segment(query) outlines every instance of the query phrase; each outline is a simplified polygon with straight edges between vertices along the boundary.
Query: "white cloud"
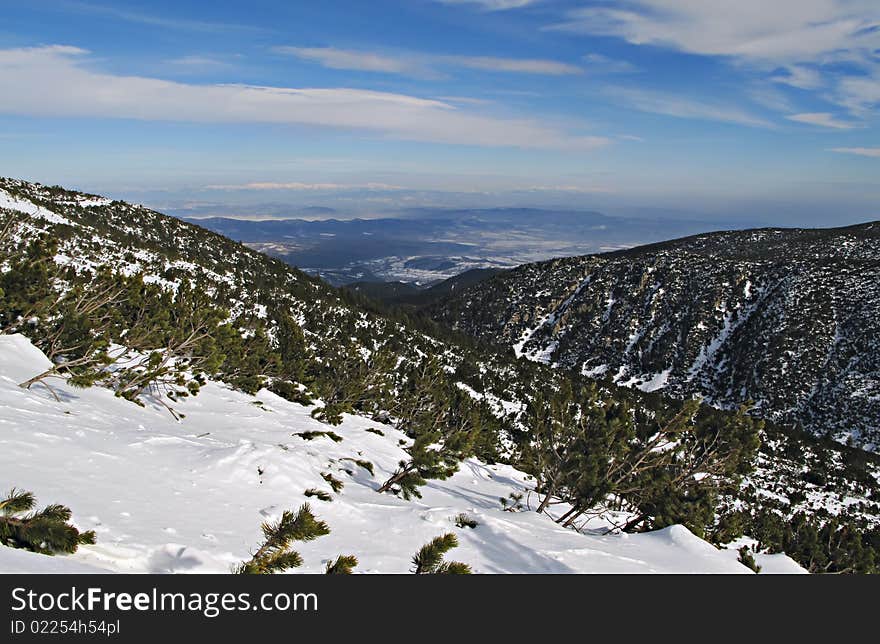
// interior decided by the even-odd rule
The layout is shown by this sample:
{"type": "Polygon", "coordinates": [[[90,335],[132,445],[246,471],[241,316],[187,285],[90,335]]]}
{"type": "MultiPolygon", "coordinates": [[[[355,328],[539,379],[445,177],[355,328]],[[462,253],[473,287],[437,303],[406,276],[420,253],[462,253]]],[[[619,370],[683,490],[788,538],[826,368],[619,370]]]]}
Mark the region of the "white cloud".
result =
{"type": "Polygon", "coordinates": [[[822,75],[817,70],[795,65],[787,67],[784,75],[780,75],[774,76],[771,80],[775,82],[792,86],[801,89],[815,89],[823,85],[822,75]]]}
{"type": "Polygon", "coordinates": [[[790,115],[786,117],[789,120],[805,124],[814,125],[834,129],[846,130],[856,128],[855,124],[838,120],[832,114],[823,112],[821,113],[805,113],[790,115]]]}
{"type": "MultiPolygon", "coordinates": [[[[205,55],[188,55],[166,60],[164,64],[173,66],[179,70],[191,73],[196,73],[204,71],[216,71],[222,69],[228,69],[233,67],[234,63],[229,60],[217,57],[205,55]]],[[[242,58],[239,56],[234,56],[233,59],[242,58]]]]}
{"type": "Polygon", "coordinates": [[[599,186],[556,185],[550,185],[546,186],[540,185],[517,189],[515,192],[554,192],[580,194],[610,194],[615,192],[615,190],[607,187],[599,186]]]}
{"type": "Polygon", "coordinates": [[[638,71],[637,67],[628,61],[612,59],[604,55],[592,53],[582,57],[587,64],[587,72],[598,74],[619,74],[632,73],[638,71]]]}
{"type": "Polygon", "coordinates": [[[93,71],[88,66],[87,52],[74,47],[48,46],[36,48],[0,50],[0,113],[45,117],[91,117],[190,122],[240,122],[290,124],[359,130],[404,140],[465,145],[580,150],[591,149],[610,143],[606,137],[576,135],[560,128],[531,119],[500,118],[465,111],[445,102],[400,94],[347,88],[293,88],[238,85],[204,85],[175,82],[140,76],[125,76],[93,71]]]}
{"type": "Polygon", "coordinates": [[[849,154],[873,158],[880,158],[880,148],[875,148],[855,147],[853,148],[845,147],[831,149],[832,151],[840,153],[849,154]]]}
{"type": "Polygon", "coordinates": [[[777,87],[769,83],[754,83],[745,91],[752,102],[765,108],[776,112],[789,113],[796,112],[797,109],[787,95],[777,87]]]}
{"type": "Polygon", "coordinates": [[[499,11],[519,8],[534,4],[540,0],[434,0],[442,4],[457,5],[465,5],[463,4],[477,5],[481,8],[490,11],[499,11]]]}
{"type": "Polygon", "coordinates": [[[159,28],[200,32],[218,32],[262,31],[257,28],[241,24],[223,23],[173,18],[157,15],[128,10],[117,7],[74,0],[65,0],[57,4],[59,8],[75,13],[99,16],[132,23],[136,23],[159,28]]]}
{"type": "Polygon", "coordinates": [[[521,73],[545,75],[566,75],[583,73],[578,66],[551,60],[509,58],[484,56],[429,55],[405,52],[392,55],[365,51],[349,50],[332,47],[308,48],[283,46],[276,47],[275,51],[318,63],[326,68],[399,74],[421,77],[439,76],[436,67],[457,67],[507,73],[521,73]]]}
{"type": "Polygon", "coordinates": [[[880,42],[880,3],[870,0],[741,0],[734,3],[727,0],[622,0],[613,7],[597,6],[576,9],[568,12],[567,19],[551,28],[571,32],[620,37],[634,44],[664,46],[695,54],[732,56],[755,60],[793,63],[818,60],[820,56],[845,51],[871,52],[880,42]]]}
{"type": "Polygon", "coordinates": [[[445,56],[437,60],[463,67],[488,71],[548,75],[563,75],[580,74],[584,70],[574,65],[550,60],[534,59],[518,59],[494,57],[470,56],[445,56]]]}
{"type": "Polygon", "coordinates": [[[252,182],[245,184],[221,184],[204,186],[208,190],[239,191],[332,191],[355,190],[382,191],[396,191],[406,189],[400,186],[378,183],[354,184],[320,183],[285,182],[252,182]]]}
{"type": "Polygon", "coordinates": [[[675,117],[730,123],[754,127],[774,127],[769,121],[734,106],[704,102],[673,94],[629,88],[611,87],[605,89],[604,93],[613,99],[641,111],[675,117]]]}
{"type": "Polygon", "coordinates": [[[853,76],[842,79],[837,85],[837,101],[856,115],[863,116],[880,105],[880,62],[873,73],[865,76],[853,76]]]}
{"type": "Polygon", "coordinates": [[[562,21],[546,28],[573,33],[617,37],[636,45],[650,45],[698,55],[727,57],[732,61],[769,73],[784,67],[785,73],[773,75],[772,81],[814,91],[829,83],[822,76],[832,77],[833,91],[824,98],[848,108],[854,115],[863,116],[880,103],[880,59],[876,56],[880,48],[880,2],[875,0],[728,0],[621,0],[613,5],[589,6],[568,11],[562,21]],[[862,69],[863,75],[831,67],[832,62],[862,69]]]}
{"type": "Polygon", "coordinates": [[[327,68],[401,74],[420,74],[424,71],[420,65],[413,61],[407,60],[401,57],[392,57],[369,52],[347,50],[330,47],[308,48],[287,46],[275,47],[277,53],[288,54],[303,59],[318,63],[327,68]]]}

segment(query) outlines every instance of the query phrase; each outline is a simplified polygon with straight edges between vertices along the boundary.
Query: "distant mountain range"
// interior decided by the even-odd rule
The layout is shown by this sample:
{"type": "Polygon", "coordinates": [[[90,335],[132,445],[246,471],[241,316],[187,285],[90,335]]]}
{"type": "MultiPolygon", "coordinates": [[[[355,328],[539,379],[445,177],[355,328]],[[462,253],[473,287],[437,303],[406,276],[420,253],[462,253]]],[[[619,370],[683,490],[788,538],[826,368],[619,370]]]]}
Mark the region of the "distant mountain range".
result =
{"type": "Polygon", "coordinates": [[[335,285],[357,282],[405,282],[426,286],[472,269],[500,269],[547,258],[613,250],[704,231],[718,226],[708,222],[669,218],[618,218],[591,211],[573,211],[529,208],[465,209],[428,209],[401,210],[392,216],[376,219],[314,219],[310,218],[249,220],[218,217],[190,219],[195,223],[279,258],[335,285]]]}

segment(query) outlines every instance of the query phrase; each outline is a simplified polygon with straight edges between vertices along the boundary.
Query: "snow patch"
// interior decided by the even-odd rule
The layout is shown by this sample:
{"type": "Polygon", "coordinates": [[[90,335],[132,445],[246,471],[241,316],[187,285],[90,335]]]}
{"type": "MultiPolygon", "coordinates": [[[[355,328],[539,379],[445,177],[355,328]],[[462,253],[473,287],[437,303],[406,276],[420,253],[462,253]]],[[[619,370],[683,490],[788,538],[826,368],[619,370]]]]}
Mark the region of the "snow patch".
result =
{"type": "Polygon", "coordinates": [[[0,189],[0,209],[8,209],[24,213],[34,217],[38,217],[46,220],[52,223],[72,225],[69,220],[49,210],[30,201],[15,197],[3,189],[0,189]]]}

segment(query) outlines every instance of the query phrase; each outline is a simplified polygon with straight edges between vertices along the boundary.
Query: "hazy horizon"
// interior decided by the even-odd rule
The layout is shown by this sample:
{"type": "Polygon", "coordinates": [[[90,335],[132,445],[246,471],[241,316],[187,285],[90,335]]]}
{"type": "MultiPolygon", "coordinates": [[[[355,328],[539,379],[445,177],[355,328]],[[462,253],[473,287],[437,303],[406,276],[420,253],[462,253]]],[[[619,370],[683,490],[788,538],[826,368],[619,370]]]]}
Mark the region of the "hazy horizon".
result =
{"type": "Polygon", "coordinates": [[[179,213],[197,202],[224,212],[329,207],[357,216],[376,216],[410,207],[484,208],[521,206],[601,211],[618,216],[649,208],[659,216],[694,218],[711,222],[825,226],[880,219],[880,144],[876,117],[880,91],[880,4],[867,0],[784,0],[776,3],[669,0],[379,0],[369,3],[346,0],[317,4],[255,0],[245,8],[192,2],[50,0],[5,6],[0,47],[0,174],[97,192],[179,213]]]}

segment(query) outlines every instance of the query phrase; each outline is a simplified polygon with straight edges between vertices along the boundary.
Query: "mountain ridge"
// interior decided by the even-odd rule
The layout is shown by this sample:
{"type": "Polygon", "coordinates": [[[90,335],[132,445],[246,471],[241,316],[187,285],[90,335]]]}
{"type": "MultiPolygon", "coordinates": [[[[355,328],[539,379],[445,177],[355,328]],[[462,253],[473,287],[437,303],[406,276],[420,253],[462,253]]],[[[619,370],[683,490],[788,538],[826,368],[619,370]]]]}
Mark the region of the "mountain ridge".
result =
{"type": "Polygon", "coordinates": [[[519,354],[622,383],[681,396],[700,394],[719,407],[730,408],[752,401],[758,413],[777,422],[800,423],[813,432],[875,447],[880,436],[880,329],[880,221],[832,229],[763,229],[708,233],[615,252],[557,259],[521,266],[478,284],[431,308],[431,316],[453,328],[514,347],[519,354]]]}

